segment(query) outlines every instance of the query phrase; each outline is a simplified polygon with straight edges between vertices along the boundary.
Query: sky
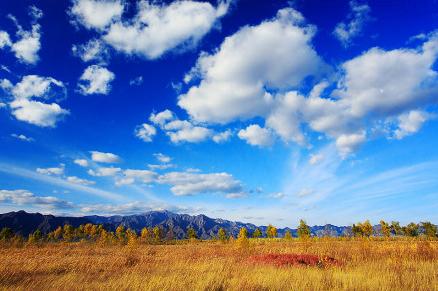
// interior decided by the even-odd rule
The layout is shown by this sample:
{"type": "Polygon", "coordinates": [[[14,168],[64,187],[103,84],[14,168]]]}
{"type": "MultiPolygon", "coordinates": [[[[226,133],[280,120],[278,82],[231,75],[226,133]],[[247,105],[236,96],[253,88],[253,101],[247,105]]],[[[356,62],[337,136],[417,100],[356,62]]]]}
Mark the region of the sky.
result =
{"type": "Polygon", "coordinates": [[[0,1],[0,213],[22,210],[61,215],[121,215],[138,214],[153,210],[165,210],[249,222],[259,225],[296,226],[300,217],[312,225],[328,223],[346,225],[365,220],[429,221],[438,222],[438,131],[437,112],[438,90],[438,4],[436,0],[427,0],[416,3],[406,0],[353,1],[341,0],[328,1],[316,0],[277,1],[225,0],[209,1],[88,0],[38,1],[0,1]]]}

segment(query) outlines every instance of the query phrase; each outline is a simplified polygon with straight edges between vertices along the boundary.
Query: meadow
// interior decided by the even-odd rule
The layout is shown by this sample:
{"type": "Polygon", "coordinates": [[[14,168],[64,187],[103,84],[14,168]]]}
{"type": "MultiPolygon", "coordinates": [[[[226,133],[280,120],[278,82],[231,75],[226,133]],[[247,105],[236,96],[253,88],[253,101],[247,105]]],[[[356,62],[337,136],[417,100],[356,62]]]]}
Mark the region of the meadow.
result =
{"type": "Polygon", "coordinates": [[[438,290],[438,241],[421,238],[403,238],[310,238],[305,240],[293,239],[250,239],[243,244],[236,241],[227,242],[213,241],[187,240],[164,244],[149,244],[139,243],[124,245],[102,245],[90,242],[63,242],[16,246],[0,246],[0,290],[218,290],[428,290],[438,290]],[[316,256],[322,260],[327,257],[332,258],[337,263],[311,265],[304,262],[297,264],[278,264],[269,254],[280,256],[284,254],[294,254],[316,256]]]}

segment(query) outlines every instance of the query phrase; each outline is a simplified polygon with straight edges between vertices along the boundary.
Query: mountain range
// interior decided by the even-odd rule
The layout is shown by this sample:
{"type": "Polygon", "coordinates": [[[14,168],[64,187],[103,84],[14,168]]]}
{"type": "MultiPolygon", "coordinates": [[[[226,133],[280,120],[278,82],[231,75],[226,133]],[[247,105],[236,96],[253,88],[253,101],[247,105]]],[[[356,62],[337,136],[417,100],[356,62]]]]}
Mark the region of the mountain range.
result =
{"type": "MultiPolygon", "coordinates": [[[[172,228],[175,237],[180,239],[186,237],[186,231],[189,226],[195,229],[199,238],[208,239],[216,236],[220,227],[224,228],[226,232],[236,237],[241,227],[245,227],[250,235],[258,227],[265,235],[267,226],[257,226],[253,224],[226,220],[222,219],[214,219],[201,214],[197,215],[179,214],[168,211],[152,211],[141,214],[121,216],[122,215],[108,216],[101,216],[65,217],[35,213],[28,213],[22,210],[20,211],[0,214],[0,229],[4,227],[10,228],[16,233],[26,236],[38,229],[43,233],[47,233],[55,229],[59,226],[69,224],[75,227],[85,223],[102,224],[108,230],[114,231],[120,225],[134,230],[139,233],[142,228],[160,226],[165,232],[172,228]]],[[[351,232],[351,227],[347,226],[338,226],[327,224],[323,226],[311,226],[310,228],[312,235],[317,236],[329,235],[332,236],[339,236],[351,232]]],[[[277,228],[279,238],[283,236],[288,229],[294,237],[297,235],[297,229],[287,228],[277,228]]]]}

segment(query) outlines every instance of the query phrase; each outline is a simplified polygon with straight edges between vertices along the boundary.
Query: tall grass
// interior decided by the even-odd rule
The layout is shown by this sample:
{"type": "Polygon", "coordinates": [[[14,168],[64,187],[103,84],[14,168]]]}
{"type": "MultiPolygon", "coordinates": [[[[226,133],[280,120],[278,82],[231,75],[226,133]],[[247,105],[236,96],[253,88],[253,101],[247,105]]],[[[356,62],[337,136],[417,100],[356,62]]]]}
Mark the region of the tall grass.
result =
{"type": "Polygon", "coordinates": [[[277,239],[251,239],[248,244],[228,243],[202,241],[163,245],[149,245],[141,244],[126,246],[115,245],[103,246],[93,243],[56,243],[21,247],[0,247],[0,289],[9,290],[203,290],[428,290],[438,290],[438,242],[415,239],[368,240],[364,239],[310,239],[305,241],[277,239]],[[342,265],[328,268],[308,267],[280,267],[255,263],[251,258],[255,255],[270,254],[308,254],[333,257],[340,261],[342,265]]]}

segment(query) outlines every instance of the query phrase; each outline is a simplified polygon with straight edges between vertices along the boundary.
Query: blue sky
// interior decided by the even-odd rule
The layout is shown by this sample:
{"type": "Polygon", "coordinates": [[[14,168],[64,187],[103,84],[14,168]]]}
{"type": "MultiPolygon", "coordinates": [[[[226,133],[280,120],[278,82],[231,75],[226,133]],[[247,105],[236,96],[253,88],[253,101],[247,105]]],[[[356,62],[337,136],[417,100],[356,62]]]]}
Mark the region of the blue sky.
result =
{"type": "Polygon", "coordinates": [[[84,0],[62,1],[26,1],[0,2],[0,211],[24,210],[58,214],[79,215],[99,214],[104,215],[141,213],[149,210],[162,209],[256,223],[295,226],[300,217],[312,224],[349,224],[361,220],[437,221],[438,151],[436,103],[438,99],[438,6],[436,1],[422,1],[421,5],[407,1],[197,1],[122,1],[84,0]]]}

